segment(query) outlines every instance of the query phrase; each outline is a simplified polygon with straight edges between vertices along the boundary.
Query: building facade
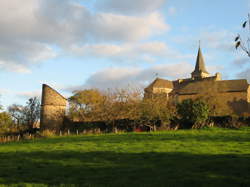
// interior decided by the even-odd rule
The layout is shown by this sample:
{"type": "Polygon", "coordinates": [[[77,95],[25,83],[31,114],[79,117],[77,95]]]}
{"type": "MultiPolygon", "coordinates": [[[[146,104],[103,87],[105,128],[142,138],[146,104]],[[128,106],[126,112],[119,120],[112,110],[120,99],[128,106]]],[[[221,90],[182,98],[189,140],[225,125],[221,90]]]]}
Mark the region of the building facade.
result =
{"type": "Polygon", "coordinates": [[[159,78],[156,78],[149,86],[144,89],[144,97],[147,98],[154,97],[158,95],[165,95],[167,99],[172,100],[177,103],[185,99],[195,99],[200,98],[206,100],[212,108],[214,112],[214,115],[230,115],[235,114],[241,116],[249,116],[250,112],[250,88],[248,83],[246,79],[228,80],[221,80],[221,74],[217,73],[213,76],[211,76],[206,69],[204,59],[200,47],[199,48],[195,68],[191,74],[191,78],[184,79],[180,79],[172,81],[159,78]]]}

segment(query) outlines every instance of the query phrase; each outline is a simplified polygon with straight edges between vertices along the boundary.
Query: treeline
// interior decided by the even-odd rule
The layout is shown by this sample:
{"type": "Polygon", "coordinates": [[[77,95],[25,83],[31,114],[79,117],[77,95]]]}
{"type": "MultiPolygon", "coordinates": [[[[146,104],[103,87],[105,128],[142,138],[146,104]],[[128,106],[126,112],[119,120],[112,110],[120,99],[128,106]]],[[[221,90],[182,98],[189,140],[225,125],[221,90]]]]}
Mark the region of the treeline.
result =
{"type": "MultiPolygon", "coordinates": [[[[57,127],[57,132],[94,132],[107,132],[130,131],[148,131],[191,128],[201,128],[207,126],[234,127],[239,127],[250,123],[249,117],[240,117],[234,114],[227,116],[215,116],[217,109],[214,102],[209,102],[212,100],[207,97],[194,100],[188,99],[178,103],[171,99],[169,99],[167,95],[163,94],[154,95],[154,97],[144,99],[142,90],[136,89],[123,89],[109,90],[105,92],[95,89],[86,89],[84,90],[76,91],[68,100],[69,103],[63,125],[57,127]]],[[[13,134],[21,135],[27,133],[31,134],[35,132],[39,126],[40,110],[40,101],[37,97],[29,98],[24,106],[14,104],[8,107],[7,111],[0,112],[0,135],[13,134]]]]}
{"type": "Polygon", "coordinates": [[[201,128],[205,126],[212,126],[216,125],[226,127],[238,127],[246,123],[246,119],[241,118],[235,115],[215,117],[212,115],[216,113],[216,108],[208,102],[207,97],[194,100],[188,99],[179,103],[167,98],[167,95],[161,93],[150,98],[143,98],[143,94],[140,90],[128,89],[124,89],[110,90],[106,92],[102,92],[96,89],[90,89],[88,90],[83,90],[75,92],[73,96],[69,98],[69,106],[67,116],[68,121],[64,124],[63,129],[81,129],[94,130],[98,129],[116,132],[119,130],[131,131],[138,130],[147,130],[151,131],[163,129],[196,128],[201,128]]]}

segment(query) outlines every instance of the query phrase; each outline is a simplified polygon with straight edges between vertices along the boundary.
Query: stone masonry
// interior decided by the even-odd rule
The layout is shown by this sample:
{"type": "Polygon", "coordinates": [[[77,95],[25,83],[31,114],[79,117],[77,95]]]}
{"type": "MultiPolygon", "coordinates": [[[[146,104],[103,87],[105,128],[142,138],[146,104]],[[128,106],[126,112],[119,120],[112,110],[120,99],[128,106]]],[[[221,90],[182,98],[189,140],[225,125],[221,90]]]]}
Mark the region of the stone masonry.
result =
{"type": "Polygon", "coordinates": [[[42,96],[41,107],[40,126],[41,130],[49,129],[50,130],[59,130],[63,123],[63,121],[65,114],[67,99],[63,97],[63,96],[53,89],[47,85],[43,83],[42,88],[42,96]]]}

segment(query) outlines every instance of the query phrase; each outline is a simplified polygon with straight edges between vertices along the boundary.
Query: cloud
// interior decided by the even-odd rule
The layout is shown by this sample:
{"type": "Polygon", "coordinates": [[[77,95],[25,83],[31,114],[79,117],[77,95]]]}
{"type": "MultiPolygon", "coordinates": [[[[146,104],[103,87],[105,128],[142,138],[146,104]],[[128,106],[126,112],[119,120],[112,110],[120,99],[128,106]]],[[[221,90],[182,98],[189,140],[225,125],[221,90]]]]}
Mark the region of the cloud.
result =
{"type": "Polygon", "coordinates": [[[210,32],[206,31],[207,32],[202,32],[200,38],[201,36],[202,41],[207,44],[207,47],[215,49],[218,49],[223,50],[228,52],[232,52],[234,49],[234,43],[233,38],[234,40],[234,35],[233,33],[226,30],[221,30],[219,31],[214,31],[210,32]]]}
{"type": "Polygon", "coordinates": [[[1,43],[1,35],[0,37],[0,68],[3,69],[16,72],[25,73],[30,72],[29,67],[30,66],[38,63],[44,60],[45,60],[56,57],[56,53],[54,52],[52,48],[45,44],[43,44],[36,42],[37,41],[31,42],[22,40],[16,41],[18,40],[12,41],[11,42],[12,38],[8,41],[2,41],[1,43]]]}
{"type": "Polygon", "coordinates": [[[245,65],[246,64],[250,63],[250,61],[249,57],[237,57],[233,62],[233,64],[241,67],[245,65]]]}
{"type": "Polygon", "coordinates": [[[234,45],[234,38],[235,34],[227,30],[221,29],[216,28],[216,32],[214,28],[208,28],[210,27],[203,29],[196,34],[182,36],[180,35],[172,39],[176,42],[179,43],[184,43],[187,45],[193,45],[197,46],[199,40],[201,41],[201,45],[202,47],[204,46],[207,48],[224,51],[225,52],[229,52],[231,53],[235,50],[234,45]]]}
{"type": "Polygon", "coordinates": [[[166,43],[162,42],[155,41],[155,42],[130,43],[120,44],[122,45],[108,44],[98,44],[78,46],[72,46],[70,50],[75,54],[90,57],[99,58],[103,59],[104,58],[117,62],[126,61],[124,62],[133,61],[146,61],[150,62],[155,61],[158,57],[178,60],[182,59],[186,59],[194,56],[186,54],[181,54],[177,51],[173,49],[166,45],[166,43]]]}
{"type": "Polygon", "coordinates": [[[248,68],[243,71],[238,73],[237,76],[237,77],[243,79],[247,79],[250,83],[250,68],[248,68]]]}
{"type": "Polygon", "coordinates": [[[82,85],[70,86],[64,89],[64,90],[68,91],[72,91],[77,90],[88,88],[96,88],[101,89],[116,88],[139,87],[144,87],[156,78],[156,74],[161,77],[172,80],[174,79],[181,78],[190,77],[190,72],[194,69],[191,64],[184,62],[174,64],[169,64],[153,66],[149,68],[145,69],[139,68],[109,68],[95,73],[87,79],[85,83],[82,85]]]}
{"type": "Polygon", "coordinates": [[[96,6],[96,8],[101,10],[104,11],[119,13],[126,14],[134,14],[149,13],[154,11],[162,7],[166,2],[166,0],[153,0],[155,1],[149,0],[121,0],[123,1],[115,0],[103,0],[100,2],[98,1],[95,6],[96,6]]]}
{"type": "Polygon", "coordinates": [[[75,45],[94,44],[101,42],[116,42],[141,41],[157,34],[161,34],[169,29],[169,25],[166,24],[164,18],[160,13],[155,11],[145,15],[123,15],[107,12],[94,12],[79,4],[74,0],[26,0],[21,2],[20,0],[2,0],[0,3],[0,23],[1,27],[0,34],[0,68],[20,72],[29,72],[29,67],[36,64],[55,57],[58,55],[54,47],[67,51],[69,46],[75,45]]]}
{"type": "Polygon", "coordinates": [[[177,11],[175,7],[172,6],[168,8],[168,14],[171,15],[175,15],[177,11]]]}
{"type": "Polygon", "coordinates": [[[11,93],[11,90],[3,88],[1,88],[0,91],[0,98],[1,96],[2,95],[3,95],[11,93]]]}
{"type": "Polygon", "coordinates": [[[17,93],[16,95],[21,98],[30,99],[28,98],[36,97],[40,98],[41,96],[41,91],[39,90],[40,91],[36,90],[38,91],[23,92],[17,93]]]}

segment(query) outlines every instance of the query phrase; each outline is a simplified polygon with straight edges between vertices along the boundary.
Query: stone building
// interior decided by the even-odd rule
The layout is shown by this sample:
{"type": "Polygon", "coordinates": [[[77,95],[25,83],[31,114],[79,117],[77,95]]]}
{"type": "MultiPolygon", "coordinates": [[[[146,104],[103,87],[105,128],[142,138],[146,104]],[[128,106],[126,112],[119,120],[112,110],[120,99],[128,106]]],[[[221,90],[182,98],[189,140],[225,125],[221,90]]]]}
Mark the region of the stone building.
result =
{"type": "Polygon", "coordinates": [[[63,96],[53,89],[47,85],[43,83],[42,88],[42,95],[41,108],[40,127],[43,131],[45,129],[54,130],[58,130],[61,126],[63,123],[64,118],[65,114],[67,99],[63,97],[63,96]]]}
{"type": "Polygon", "coordinates": [[[159,95],[163,95],[177,103],[185,99],[190,99],[202,98],[208,101],[208,102],[213,109],[215,115],[229,115],[233,114],[242,115],[250,115],[250,92],[249,85],[246,79],[228,80],[221,80],[221,76],[220,73],[216,73],[214,76],[210,76],[210,75],[206,69],[204,59],[200,47],[199,48],[195,68],[191,74],[191,78],[174,80],[173,81],[157,78],[147,87],[144,90],[144,97],[147,98],[153,97],[159,95]]]}

